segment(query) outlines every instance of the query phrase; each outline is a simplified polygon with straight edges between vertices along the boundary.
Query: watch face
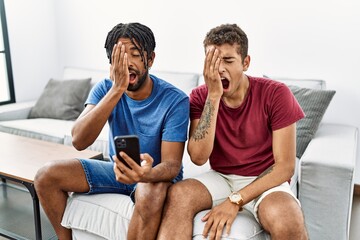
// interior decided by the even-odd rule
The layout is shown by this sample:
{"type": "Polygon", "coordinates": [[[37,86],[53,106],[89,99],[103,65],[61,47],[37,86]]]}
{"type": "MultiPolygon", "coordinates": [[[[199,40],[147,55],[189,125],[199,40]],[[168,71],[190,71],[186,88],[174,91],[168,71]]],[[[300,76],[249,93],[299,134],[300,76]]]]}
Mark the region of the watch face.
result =
{"type": "Polygon", "coordinates": [[[231,200],[234,202],[239,202],[241,199],[241,197],[239,193],[235,193],[231,194],[231,200]]]}

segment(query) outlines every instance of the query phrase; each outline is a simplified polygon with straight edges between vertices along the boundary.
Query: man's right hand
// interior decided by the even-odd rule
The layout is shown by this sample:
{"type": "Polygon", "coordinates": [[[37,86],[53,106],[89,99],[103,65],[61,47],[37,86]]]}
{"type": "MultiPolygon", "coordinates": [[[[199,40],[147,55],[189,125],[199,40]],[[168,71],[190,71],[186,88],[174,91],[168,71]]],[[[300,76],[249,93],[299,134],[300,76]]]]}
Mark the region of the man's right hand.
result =
{"type": "Polygon", "coordinates": [[[126,91],[127,88],[129,84],[129,78],[128,61],[127,54],[125,50],[125,44],[124,46],[120,40],[117,44],[115,44],[113,49],[111,59],[112,57],[112,63],[110,67],[110,78],[113,82],[113,87],[123,92],[126,91]]]}
{"type": "Polygon", "coordinates": [[[220,75],[219,72],[219,68],[221,61],[219,50],[217,49],[213,46],[209,46],[206,51],[206,55],[204,65],[203,76],[204,74],[204,79],[208,89],[208,93],[210,97],[215,98],[219,98],[222,96],[223,92],[223,88],[220,75]]]}

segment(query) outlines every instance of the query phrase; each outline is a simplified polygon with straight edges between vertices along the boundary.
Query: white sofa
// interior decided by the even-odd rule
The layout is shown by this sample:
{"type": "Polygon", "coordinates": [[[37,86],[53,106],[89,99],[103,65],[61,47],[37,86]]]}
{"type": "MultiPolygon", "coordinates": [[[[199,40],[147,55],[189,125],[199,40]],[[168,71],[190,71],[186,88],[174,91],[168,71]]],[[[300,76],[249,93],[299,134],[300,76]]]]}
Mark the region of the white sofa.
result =
{"type": "MultiPolygon", "coordinates": [[[[358,128],[341,124],[321,122],[317,131],[298,162],[298,166],[292,182],[292,188],[301,202],[308,231],[311,239],[349,239],[349,232],[353,191],[355,162],[358,156],[358,128]]],[[[74,193],[69,199],[62,223],[66,227],[72,228],[74,239],[126,239],[126,235],[133,208],[133,204],[128,197],[117,194],[105,194],[88,196],[74,193]]],[[[29,112],[35,101],[30,102],[12,104],[0,107],[0,131],[71,145],[71,136],[70,131],[73,121],[69,121],[54,119],[28,119],[29,112]]],[[[269,235],[261,229],[254,219],[248,212],[242,211],[238,215],[232,227],[231,234],[221,239],[270,239],[269,235]]],[[[154,74],[167,80],[180,88],[189,94],[192,88],[202,83],[202,79],[199,74],[166,72],[160,72],[154,74]]],[[[108,71],[102,71],[68,67],[64,71],[64,79],[90,77],[94,83],[108,75],[108,71]]],[[[209,169],[209,164],[200,167],[193,165],[185,151],[183,162],[184,168],[184,177],[188,178],[209,169]]],[[[278,79],[290,85],[295,85],[308,88],[325,89],[325,82],[317,80],[300,80],[278,79]]],[[[94,144],[88,148],[103,152],[107,157],[107,125],[94,144]]],[[[194,220],[193,239],[202,239],[203,224],[200,219],[205,213],[205,211],[198,214],[194,220]]]]}

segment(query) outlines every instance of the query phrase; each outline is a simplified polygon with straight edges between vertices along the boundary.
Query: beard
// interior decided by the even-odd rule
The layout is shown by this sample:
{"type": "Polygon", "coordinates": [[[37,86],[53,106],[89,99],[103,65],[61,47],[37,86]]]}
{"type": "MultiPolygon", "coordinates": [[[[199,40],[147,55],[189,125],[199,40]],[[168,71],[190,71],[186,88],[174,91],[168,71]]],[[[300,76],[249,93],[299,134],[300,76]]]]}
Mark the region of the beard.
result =
{"type": "Polygon", "coordinates": [[[138,76],[138,82],[134,83],[136,84],[130,85],[129,83],[127,90],[130,91],[136,91],[140,89],[144,83],[148,75],[148,68],[143,75],[139,76],[139,75],[138,73],[139,78],[138,76]]]}

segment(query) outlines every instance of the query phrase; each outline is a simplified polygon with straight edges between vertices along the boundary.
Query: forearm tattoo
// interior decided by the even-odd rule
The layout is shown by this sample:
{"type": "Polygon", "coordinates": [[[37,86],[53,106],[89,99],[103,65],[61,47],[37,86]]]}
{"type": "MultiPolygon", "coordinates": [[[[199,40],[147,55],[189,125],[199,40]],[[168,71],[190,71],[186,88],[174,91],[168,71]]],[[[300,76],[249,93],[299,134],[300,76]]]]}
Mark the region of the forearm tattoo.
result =
{"type": "Polygon", "coordinates": [[[258,180],[259,179],[272,172],[274,167],[274,165],[273,165],[268,168],[257,177],[254,181],[258,180]]]}
{"type": "Polygon", "coordinates": [[[205,138],[206,133],[207,134],[211,124],[211,118],[214,114],[214,110],[215,110],[214,106],[211,104],[210,100],[207,100],[205,103],[204,109],[198,124],[194,133],[192,136],[192,138],[196,141],[198,141],[205,138]]]}

